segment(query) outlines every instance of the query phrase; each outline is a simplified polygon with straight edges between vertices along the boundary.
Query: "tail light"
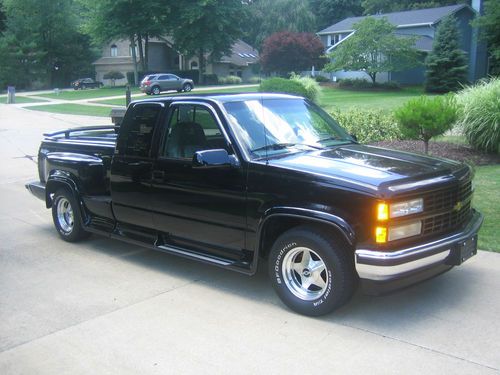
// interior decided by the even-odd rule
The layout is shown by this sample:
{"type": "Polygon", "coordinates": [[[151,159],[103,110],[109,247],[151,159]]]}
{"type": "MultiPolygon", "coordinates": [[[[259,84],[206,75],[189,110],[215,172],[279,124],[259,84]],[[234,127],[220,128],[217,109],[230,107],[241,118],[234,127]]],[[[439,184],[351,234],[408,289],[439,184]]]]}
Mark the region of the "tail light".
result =
{"type": "Polygon", "coordinates": [[[147,80],[149,81],[145,81],[143,84],[146,86],[149,86],[151,83],[151,81],[147,80]]]}

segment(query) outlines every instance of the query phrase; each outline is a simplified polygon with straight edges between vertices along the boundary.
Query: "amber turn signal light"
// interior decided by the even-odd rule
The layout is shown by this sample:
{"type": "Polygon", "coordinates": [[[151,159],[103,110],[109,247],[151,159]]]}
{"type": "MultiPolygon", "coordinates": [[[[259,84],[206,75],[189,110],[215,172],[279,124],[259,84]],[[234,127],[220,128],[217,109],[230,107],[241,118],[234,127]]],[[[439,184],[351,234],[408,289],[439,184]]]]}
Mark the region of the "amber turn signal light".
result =
{"type": "Polygon", "coordinates": [[[386,243],[387,241],[387,228],[385,227],[376,227],[375,232],[376,243],[386,243]]]}
{"type": "Polygon", "coordinates": [[[377,217],[378,221],[385,221],[389,219],[389,205],[386,203],[378,203],[377,208],[377,217]]]}

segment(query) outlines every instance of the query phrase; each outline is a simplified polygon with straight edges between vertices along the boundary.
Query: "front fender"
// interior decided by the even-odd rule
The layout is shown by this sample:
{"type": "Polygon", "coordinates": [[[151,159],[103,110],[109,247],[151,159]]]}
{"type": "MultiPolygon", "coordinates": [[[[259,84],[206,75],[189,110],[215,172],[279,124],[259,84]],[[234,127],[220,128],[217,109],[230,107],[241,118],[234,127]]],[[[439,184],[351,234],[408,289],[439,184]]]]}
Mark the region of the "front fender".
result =
{"type": "Polygon", "coordinates": [[[72,192],[75,197],[77,201],[81,201],[80,196],[80,190],[76,182],[76,178],[68,172],[60,170],[52,170],[49,175],[46,184],[45,195],[46,205],[47,209],[52,207],[52,199],[51,195],[57,191],[61,186],[66,188],[72,192]]]}
{"type": "Polygon", "coordinates": [[[303,208],[280,206],[278,207],[274,207],[266,210],[259,224],[258,233],[258,242],[260,245],[261,235],[266,223],[270,218],[278,216],[292,217],[301,218],[313,221],[325,223],[336,227],[350,245],[354,245],[355,239],[355,232],[351,225],[341,217],[328,213],[320,211],[303,208]]]}

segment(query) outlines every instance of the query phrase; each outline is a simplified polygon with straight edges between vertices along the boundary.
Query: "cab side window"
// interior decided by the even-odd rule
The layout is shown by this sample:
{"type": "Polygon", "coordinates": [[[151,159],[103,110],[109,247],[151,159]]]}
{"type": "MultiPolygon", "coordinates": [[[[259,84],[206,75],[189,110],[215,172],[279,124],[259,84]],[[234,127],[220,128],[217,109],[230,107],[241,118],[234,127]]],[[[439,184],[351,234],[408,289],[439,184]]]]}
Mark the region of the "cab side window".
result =
{"type": "Polygon", "coordinates": [[[170,118],[169,124],[163,151],[161,156],[169,158],[191,159],[195,152],[203,150],[214,149],[224,149],[228,150],[228,145],[215,119],[210,111],[206,108],[202,106],[190,105],[180,105],[175,107],[170,118]]]}

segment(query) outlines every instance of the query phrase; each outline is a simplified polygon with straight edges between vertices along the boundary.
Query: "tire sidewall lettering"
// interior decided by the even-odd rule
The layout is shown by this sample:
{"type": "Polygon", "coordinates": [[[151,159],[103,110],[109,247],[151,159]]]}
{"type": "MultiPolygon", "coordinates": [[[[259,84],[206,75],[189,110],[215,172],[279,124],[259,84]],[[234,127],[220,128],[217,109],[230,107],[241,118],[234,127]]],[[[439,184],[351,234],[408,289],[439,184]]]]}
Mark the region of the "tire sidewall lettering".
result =
{"type": "Polygon", "coordinates": [[[280,275],[281,265],[281,261],[283,257],[284,254],[292,248],[297,246],[297,242],[291,242],[284,246],[280,251],[276,259],[274,267],[275,277],[278,284],[282,284],[281,276],[280,275]]]}

